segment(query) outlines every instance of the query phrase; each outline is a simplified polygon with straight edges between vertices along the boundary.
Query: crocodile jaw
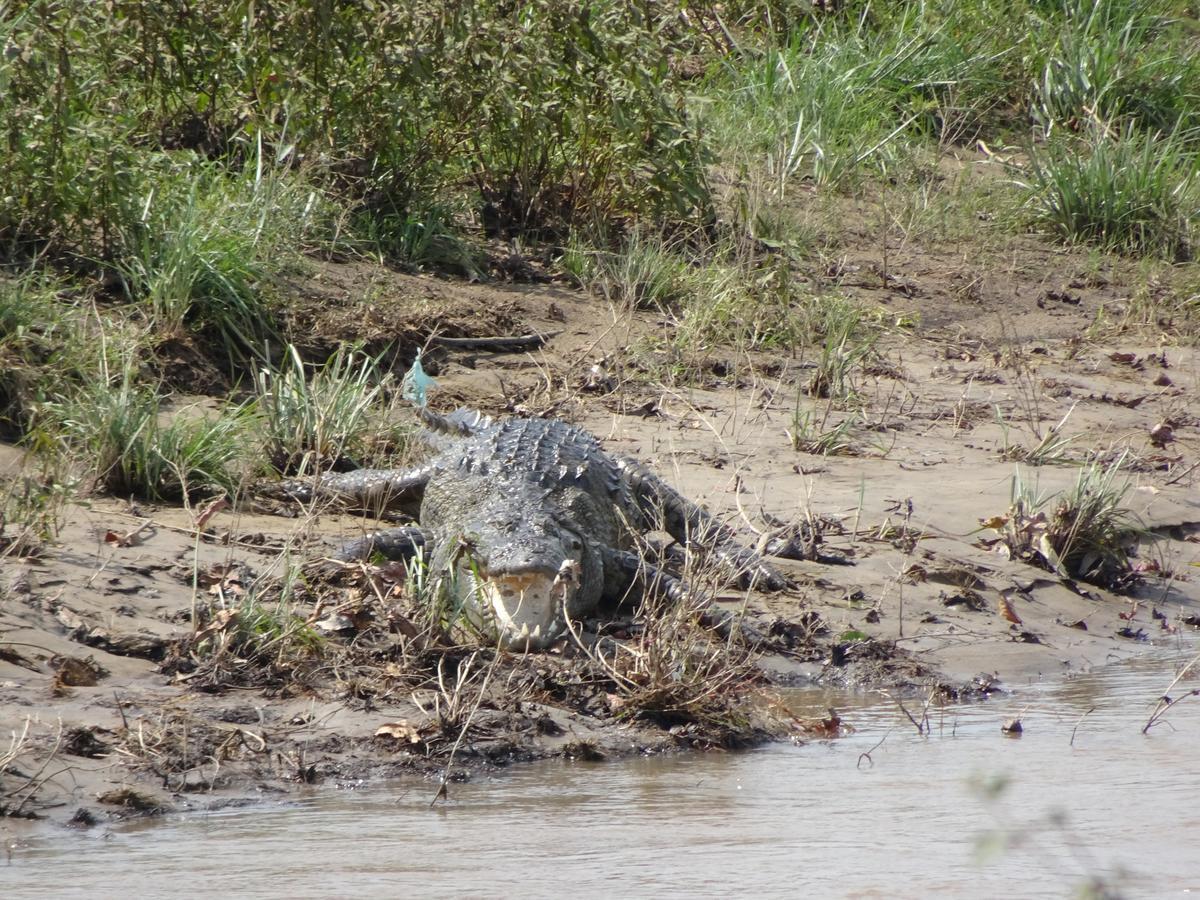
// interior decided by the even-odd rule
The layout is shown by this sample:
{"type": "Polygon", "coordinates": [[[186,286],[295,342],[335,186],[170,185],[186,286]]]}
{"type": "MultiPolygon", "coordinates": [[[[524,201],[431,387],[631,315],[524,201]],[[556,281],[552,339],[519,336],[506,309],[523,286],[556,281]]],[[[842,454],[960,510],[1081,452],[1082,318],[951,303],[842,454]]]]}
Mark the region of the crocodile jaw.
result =
{"type": "Polygon", "coordinates": [[[544,649],[556,641],[565,629],[564,608],[568,608],[577,586],[579,565],[575,560],[565,560],[557,573],[543,571],[491,574],[466,579],[470,596],[464,599],[479,612],[479,618],[494,625],[500,646],[506,650],[521,652],[544,649]]]}

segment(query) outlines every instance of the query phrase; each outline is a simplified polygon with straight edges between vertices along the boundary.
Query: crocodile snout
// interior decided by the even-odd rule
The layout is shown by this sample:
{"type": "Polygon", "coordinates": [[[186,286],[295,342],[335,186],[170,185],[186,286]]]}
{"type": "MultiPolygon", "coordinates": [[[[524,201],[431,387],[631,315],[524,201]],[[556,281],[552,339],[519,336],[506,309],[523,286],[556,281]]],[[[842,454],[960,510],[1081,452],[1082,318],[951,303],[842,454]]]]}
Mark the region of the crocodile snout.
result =
{"type": "Polygon", "coordinates": [[[579,584],[579,563],[567,558],[556,571],[492,572],[483,573],[476,585],[477,602],[482,611],[494,622],[500,644],[505,650],[520,651],[544,649],[558,639],[566,629],[564,612],[579,584]]]}

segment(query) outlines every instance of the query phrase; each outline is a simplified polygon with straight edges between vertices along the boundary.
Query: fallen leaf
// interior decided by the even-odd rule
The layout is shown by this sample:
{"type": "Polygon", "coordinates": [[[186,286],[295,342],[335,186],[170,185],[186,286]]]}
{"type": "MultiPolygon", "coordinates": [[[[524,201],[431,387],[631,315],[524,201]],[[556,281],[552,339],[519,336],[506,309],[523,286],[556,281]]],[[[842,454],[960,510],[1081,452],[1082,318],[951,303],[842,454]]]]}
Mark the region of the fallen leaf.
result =
{"type": "Polygon", "coordinates": [[[1148,636],[1144,630],[1139,628],[1135,630],[1130,626],[1125,626],[1116,632],[1118,636],[1124,637],[1132,640],[1143,641],[1147,640],[1148,636]]]}
{"type": "Polygon", "coordinates": [[[215,499],[201,509],[195,520],[195,527],[197,531],[203,531],[209,520],[219,512],[229,507],[230,504],[227,496],[223,495],[215,499]]]}
{"type": "Polygon", "coordinates": [[[194,637],[194,642],[199,642],[215,634],[223,631],[239,618],[239,611],[235,609],[225,609],[217,612],[211,621],[197,632],[194,637]]]}
{"type": "Polygon", "coordinates": [[[412,745],[419,744],[423,742],[419,731],[404,719],[385,724],[379,727],[373,734],[377,737],[390,737],[400,742],[412,745]]]}
{"type": "Polygon", "coordinates": [[[68,656],[56,656],[50,660],[50,666],[56,670],[55,680],[59,685],[74,687],[88,687],[96,685],[98,681],[109,673],[105,670],[90,657],[84,659],[68,656]]]}
{"type": "Polygon", "coordinates": [[[961,606],[971,611],[978,612],[986,611],[987,608],[985,599],[978,593],[972,590],[964,589],[959,593],[942,598],[943,605],[948,607],[961,606]]]}
{"type": "Polygon", "coordinates": [[[998,609],[1002,617],[1014,625],[1019,625],[1023,624],[1022,620],[1005,597],[1001,596],[998,601],[998,609]]]}

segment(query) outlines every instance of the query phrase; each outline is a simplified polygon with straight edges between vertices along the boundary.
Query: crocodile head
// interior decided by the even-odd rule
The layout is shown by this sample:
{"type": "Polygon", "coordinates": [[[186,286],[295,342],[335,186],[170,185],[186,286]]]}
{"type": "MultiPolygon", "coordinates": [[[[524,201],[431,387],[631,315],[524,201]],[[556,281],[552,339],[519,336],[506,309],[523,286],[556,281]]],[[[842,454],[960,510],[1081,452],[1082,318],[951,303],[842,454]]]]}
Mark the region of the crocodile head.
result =
{"type": "Polygon", "coordinates": [[[500,646],[514,651],[538,650],[550,646],[566,629],[565,615],[576,608],[585,570],[585,547],[580,535],[548,518],[504,511],[483,518],[483,523],[464,537],[454,565],[456,593],[474,622],[494,628],[500,646]]]}

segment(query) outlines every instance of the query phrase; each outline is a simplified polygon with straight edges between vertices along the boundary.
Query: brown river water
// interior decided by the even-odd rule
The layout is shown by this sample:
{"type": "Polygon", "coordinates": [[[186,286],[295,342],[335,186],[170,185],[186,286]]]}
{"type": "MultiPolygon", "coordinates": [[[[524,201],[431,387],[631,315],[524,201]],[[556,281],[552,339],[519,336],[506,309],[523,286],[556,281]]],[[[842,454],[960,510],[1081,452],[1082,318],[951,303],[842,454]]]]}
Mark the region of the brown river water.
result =
{"type": "MultiPolygon", "coordinates": [[[[0,855],[0,898],[295,897],[656,897],[781,896],[842,897],[1070,897],[1100,878],[1113,897],[1200,897],[1200,697],[1188,698],[1146,736],[1140,730],[1178,667],[1195,653],[1195,647],[1157,653],[1064,681],[1024,686],[1013,696],[929,710],[929,732],[922,736],[892,702],[880,696],[796,694],[796,704],[837,705],[856,732],[839,740],[769,746],[753,752],[648,758],[616,763],[538,764],[452,786],[448,802],[429,805],[435,789],[425,782],[374,783],[346,790],[322,789],[298,801],[96,828],[81,834],[35,830],[7,839],[7,860],[0,855]],[[1001,723],[1018,714],[1025,729],[1019,738],[1002,735],[1001,723]]],[[[1175,695],[1200,686],[1195,678],[1176,687],[1175,695]]],[[[906,704],[919,719],[920,702],[906,704]]]]}

